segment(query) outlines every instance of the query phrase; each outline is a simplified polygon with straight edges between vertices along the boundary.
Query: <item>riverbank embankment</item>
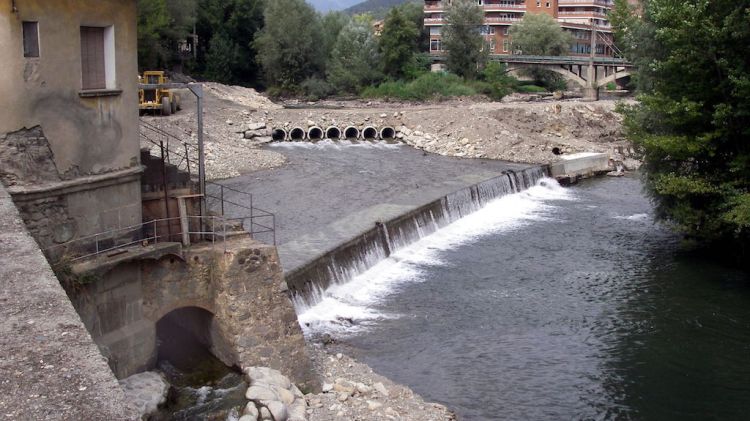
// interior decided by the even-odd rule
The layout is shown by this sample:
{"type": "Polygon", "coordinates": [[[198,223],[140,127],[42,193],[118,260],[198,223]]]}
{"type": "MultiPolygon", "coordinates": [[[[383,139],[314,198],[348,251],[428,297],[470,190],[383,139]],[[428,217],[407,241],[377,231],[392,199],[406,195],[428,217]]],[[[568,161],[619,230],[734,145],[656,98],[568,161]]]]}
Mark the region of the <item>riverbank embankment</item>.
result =
{"type": "MultiPolygon", "coordinates": [[[[280,105],[251,89],[207,83],[205,99],[206,168],[209,179],[223,179],[281,166],[287,162],[284,153],[263,147],[269,141],[271,128],[290,130],[296,126],[305,130],[315,125],[324,129],[334,126],[343,131],[347,127],[392,127],[401,132],[400,139],[418,149],[444,156],[479,158],[536,164],[545,164],[559,159],[558,153],[602,152],[629,169],[638,168],[631,145],[623,136],[620,115],[615,112],[616,101],[608,99],[588,104],[577,100],[555,100],[521,96],[517,102],[493,102],[474,99],[456,99],[440,102],[418,103],[350,100],[280,105]],[[258,127],[268,135],[246,138],[245,132],[256,132],[258,127]]],[[[143,117],[149,122],[182,139],[196,143],[197,122],[191,95],[185,95],[183,111],[169,117],[143,117]]]]}

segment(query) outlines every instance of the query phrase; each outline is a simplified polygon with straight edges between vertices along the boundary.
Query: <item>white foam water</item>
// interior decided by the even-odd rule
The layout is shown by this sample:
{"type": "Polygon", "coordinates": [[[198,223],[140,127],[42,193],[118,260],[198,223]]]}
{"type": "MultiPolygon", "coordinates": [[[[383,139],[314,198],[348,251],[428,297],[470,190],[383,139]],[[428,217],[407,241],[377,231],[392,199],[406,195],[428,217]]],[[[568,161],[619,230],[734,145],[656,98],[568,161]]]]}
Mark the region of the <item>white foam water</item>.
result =
{"type": "Polygon", "coordinates": [[[353,276],[348,282],[334,283],[326,289],[318,292],[318,297],[311,306],[305,299],[294,299],[299,321],[306,335],[315,335],[325,333],[334,333],[338,336],[360,332],[378,320],[399,316],[378,311],[377,304],[388,296],[398,291],[399,286],[406,283],[427,281],[423,275],[423,269],[428,266],[444,265],[441,256],[442,252],[476,240],[486,235],[520,228],[534,221],[554,219],[555,200],[574,200],[573,193],[559,185],[554,179],[543,178],[534,186],[522,192],[501,197],[488,203],[482,208],[428,235],[409,245],[402,247],[361,274],[353,276]]]}
{"type": "Polygon", "coordinates": [[[269,143],[269,147],[284,149],[292,149],[292,148],[321,150],[324,149],[335,149],[339,150],[347,147],[369,149],[397,149],[404,145],[400,143],[392,143],[384,141],[375,141],[363,140],[353,141],[344,139],[338,140],[326,139],[314,142],[307,141],[275,142],[269,143]]]}

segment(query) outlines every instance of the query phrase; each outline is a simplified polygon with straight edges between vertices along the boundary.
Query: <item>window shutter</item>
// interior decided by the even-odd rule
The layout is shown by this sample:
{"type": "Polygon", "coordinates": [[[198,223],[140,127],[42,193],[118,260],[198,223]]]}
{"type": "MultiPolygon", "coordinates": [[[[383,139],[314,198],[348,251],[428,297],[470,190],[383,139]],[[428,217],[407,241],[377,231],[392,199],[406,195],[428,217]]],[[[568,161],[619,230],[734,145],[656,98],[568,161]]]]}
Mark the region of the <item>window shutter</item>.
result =
{"type": "Polygon", "coordinates": [[[82,87],[84,90],[101,89],[106,89],[104,46],[104,28],[94,27],[81,27],[81,50],[82,72],[82,87]]]}
{"type": "Polygon", "coordinates": [[[38,29],[38,22],[22,22],[23,34],[23,39],[24,57],[31,58],[36,58],[40,56],[39,48],[38,29]]]}

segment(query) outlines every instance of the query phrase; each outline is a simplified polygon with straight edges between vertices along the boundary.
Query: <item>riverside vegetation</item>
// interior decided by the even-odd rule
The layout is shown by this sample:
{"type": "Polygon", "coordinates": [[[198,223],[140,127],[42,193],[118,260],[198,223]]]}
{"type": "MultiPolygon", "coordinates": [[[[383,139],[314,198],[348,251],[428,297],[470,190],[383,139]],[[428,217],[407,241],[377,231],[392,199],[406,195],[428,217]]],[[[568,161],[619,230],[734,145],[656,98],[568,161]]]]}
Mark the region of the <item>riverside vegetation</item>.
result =
{"type": "MultiPolygon", "coordinates": [[[[483,12],[475,1],[455,0],[446,13],[446,19],[454,24],[445,28],[444,41],[447,72],[440,75],[430,74],[429,35],[423,24],[424,13],[421,4],[409,2],[390,9],[384,19],[381,32],[376,36],[373,16],[367,13],[353,16],[338,12],[319,15],[305,0],[139,0],[139,63],[143,69],[177,67],[197,78],[264,89],[273,97],[292,96],[313,100],[340,95],[422,101],[437,98],[484,95],[496,101],[513,92],[531,92],[561,90],[565,88],[564,81],[550,72],[530,70],[531,82],[521,82],[507,74],[504,65],[486,62],[491,45],[486,45],[480,30],[483,24],[483,12]],[[199,41],[194,57],[176,54],[180,40],[189,38],[194,29],[199,41]]],[[[524,40],[523,51],[540,51],[548,55],[560,54],[564,50],[554,48],[567,42],[569,38],[553,20],[530,16],[513,29],[516,38],[524,40]]]]}

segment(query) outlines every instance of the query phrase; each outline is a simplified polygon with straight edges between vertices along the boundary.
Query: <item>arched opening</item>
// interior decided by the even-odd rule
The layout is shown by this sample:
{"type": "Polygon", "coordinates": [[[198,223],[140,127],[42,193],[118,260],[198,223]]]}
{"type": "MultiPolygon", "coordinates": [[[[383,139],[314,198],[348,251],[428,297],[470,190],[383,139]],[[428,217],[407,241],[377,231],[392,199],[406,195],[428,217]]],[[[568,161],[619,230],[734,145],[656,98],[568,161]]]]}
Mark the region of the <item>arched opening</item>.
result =
{"type": "Polygon", "coordinates": [[[322,140],[324,134],[322,129],[320,127],[314,126],[309,128],[308,133],[308,139],[312,141],[321,140],[322,140]]]}
{"type": "Polygon", "coordinates": [[[216,355],[223,353],[224,342],[211,312],[198,307],[184,307],[172,311],[164,316],[156,323],[157,345],[157,370],[163,374],[171,386],[167,401],[156,416],[150,419],[214,419],[233,407],[241,407],[245,404],[244,392],[247,387],[241,372],[236,368],[225,365],[216,355]]]}
{"type": "Polygon", "coordinates": [[[378,135],[378,130],[371,126],[368,126],[363,129],[362,134],[363,139],[368,140],[376,140],[378,135]]]}
{"type": "Polygon", "coordinates": [[[358,139],[360,135],[360,131],[355,127],[354,126],[350,126],[345,129],[345,130],[344,134],[346,139],[350,140],[354,140],[358,139]]]}
{"type": "Polygon", "coordinates": [[[337,140],[341,137],[341,133],[340,129],[334,126],[333,126],[326,128],[326,138],[328,139],[337,140]]]}
{"type": "Polygon", "coordinates": [[[395,133],[396,135],[394,128],[389,126],[388,126],[381,128],[380,134],[380,138],[383,140],[393,140],[395,137],[395,133]]]}
{"type": "Polygon", "coordinates": [[[305,135],[306,135],[305,131],[301,128],[300,127],[296,127],[290,130],[289,134],[288,139],[292,141],[301,141],[305,139],[305,135]]]}
{"type": "Polygon", "coordinates": [[[287,132],[283,129],[281,129],[277,128],[272,131],[272,140],[275,141],[281,141],[285,140],[287,136],[287,132]]]}

